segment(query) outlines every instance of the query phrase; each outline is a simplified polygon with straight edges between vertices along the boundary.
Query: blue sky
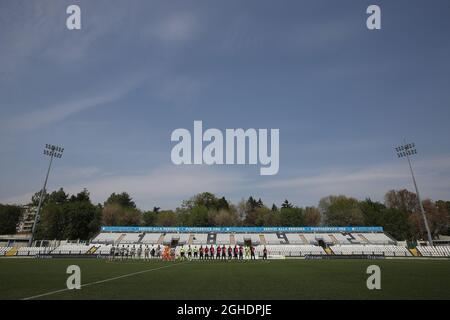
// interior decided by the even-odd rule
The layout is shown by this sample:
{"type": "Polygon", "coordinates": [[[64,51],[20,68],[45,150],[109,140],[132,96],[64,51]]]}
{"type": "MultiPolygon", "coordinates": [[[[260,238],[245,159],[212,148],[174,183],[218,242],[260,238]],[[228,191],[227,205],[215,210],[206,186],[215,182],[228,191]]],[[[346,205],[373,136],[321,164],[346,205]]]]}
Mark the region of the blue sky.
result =
{"type": "Polygon", "coordinates": [[[362,199],[368,197],[381,201],[385,192],[394,188],[412,188],[407,163],[396,158],[393,147],[405,138],[416,143],[419,153],[413,161],[422,195],[436,199],[450,199],[450,40],[450,5],[448,0],[422,1],[312,1],[35,1],[9,0],[0,2],[0,202],[25,203],[41,186],[48,161],[41,152],[46,142],[65,146],[63,159],[57,160],[50,177],[48,189],[63,187],[72,194],[87,187],[95,202],[103,202],[111,192],[129,191],[141,209],[151,209],[154,205],[172,209],[197,192],[210,191],[236,202],[251,195],[279,204],[286,198],[298,205],[316,205],[319,199],[330,194],[344,194],[362,199]],[[170,160],[171,132],[177,128],[193,129],[193,120],[202,120],[204,128],[280,128],[280,172],[274,176],[259,176],[259,166],[174,166],[170,160]],[[379,4],[382,11],[382,30],[370,31],[365,27],[366,9],[369,4],[379,4]],[[66,7],[71,4],[81,5],[82,30],[70,31],[65,28],[66,7]]]}

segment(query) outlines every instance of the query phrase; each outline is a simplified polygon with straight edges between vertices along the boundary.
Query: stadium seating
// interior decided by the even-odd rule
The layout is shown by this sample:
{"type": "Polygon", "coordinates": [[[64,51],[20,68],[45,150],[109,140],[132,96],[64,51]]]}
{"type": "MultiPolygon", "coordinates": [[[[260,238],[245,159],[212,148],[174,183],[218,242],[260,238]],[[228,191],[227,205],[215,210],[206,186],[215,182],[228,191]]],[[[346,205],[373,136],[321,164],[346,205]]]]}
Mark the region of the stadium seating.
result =
{"type": "Polygon", "coordinates": [[[53,248],[47,247],[22,247],[18,249],[17,256],[34,256],[40,254],[44,254],[49,253],[51,252],[53,248]]]}
{"type": "MultiPolygon", "coordinates": [[[[287,233],[286,236],[290,244],[304,244],[304,241],[300,238],[299,234],[289,233],[287,233]]],[[[278,243],[276,244],[280,244],[280,239],[277,238],[278,239],[278,243]]],[[[276,237],[276,235],[274,236],[276,237]]]]}
{"type": "Polygon", "coordinates": [[[207,243],[207,234],[203,234],[205,233],[201,234],[195,234],[193,235],[193,239],[192,244],[197,245],[203,245],[207,243]]]}
{"type": "Polygon", "coordinates": [[[152,230],[140,228],[128,228],[124,229],[116,228],[109,230],[105,228],[88,243],[72,243],[72,241],[50,241],[45,242],[46,247],[0,247],[0,256],[12,256],[61,255],[109,256],[112,245],[120,248],[124,247],[130,252],[134,247],[136,252],[140,246],[143,253],[146,246],[150,249],[165,245],[175,246],[178,253],[182,245],[187,249],[187,245],[196,246],[216,246],[253,245],[257,256],[262,256],[264,247],[267,248],[269,256],[302,257],[314,255],[319,256],[325,255],[352,256],[415,257],[450,257],[450,246],[419,246],[415,249],[407,249],[406,242],[398,243],[388,235],[376,229],[369,231],[362,228],[336,228],[332,231],[327,232],[325,228],[308,229],[300,233],[287,228],[280,228],[276,231],[256,230],[252,228],[239,227],[234,230],[230,228],[209,228],[203,232],[196,228],[192,230],[187,230],[183,228],[156,228],[152,230]]]}
{"type": "MultiPolygon", "coordinates": [[[[313,245],[266,245],[266,250],[267,248],[268,255],[294,256],[318,255],[326,255],[326,253],[322,247],[313,245]]],[[[262,256],[263,252],[264,246],[258,246],[255,251],[258,255],[262,256]]]]}
{"type": "Polygon", "coordinates": [[[374,233],[354,234],[355,233],[351,234],[362,243],[379,244],[393,244],[396,242],[384,234],[382,233],[374,233]]]}
{"type": "Polygon", "coordinates": [[[417,246],[416,248],[420,253],[422,256],[429,257],[450,257],[450,246],[417,246]]]}
{"type": "Polygon", "coordinates": [[[178,241],[179,246],[180,245],[187,244],[188,240],[189,240],[190,234],[184,233],[167,233],[164,237],[163,243],[166,244],[171,244],[173,240],[174,241],[178,241]]]}
{"type": "Polygon", "coordinates": [[[122,234],[120,233],[100,233],[90,242],[95,243],[115,243],[122,234]]]}
{"type": "Polygon", "coordinates": [[[330,247],[334,254],[339,255],[369,255],[392,256],[412,256],[406,247],[391,245],[335,245],[330,247]]]}
{"type": "Polygon", "coordinates": [[[124,237],[120,240],[120,243],[127,244],[133,244],[137,243],[141,240],[142,236],[142,234],[138,233],[126,233],[124,237]]]}
{"type": "Polygon", "coordinates": [[[242,244],[249,240],[255,245],[262,244],[260,236],[265,240],[266,244],[270,245],[281,244],[311,244],[318,245],[321,240],[326,244],[330,245],[337,244],[373,244],[384,245],[395,244],[395,241],[383,233],[334,233],[330,234],[326,233],[283,233],[280,237],[275,233],[221,233],[213,234],[213,237],[208,240],[208,233],[169,233],[165,234],[157,233],[137,233],[139,232],[120,233],[102,232],[97,235],[90,243],[107,244],[156,244],[163,236],[163,243],[168,244],[177,239],[179,244],[191,244],[195,245],[208,244],[234,245],[231,241],[234,235],[235,243],[242,244]],[[191,243],[188,242],[192,239],[191,243]]]}
{"type": "Polygon", "coordinates": [[[159,233],[146,233],[142,239],[141,238],[141,243],[146,244],[157,244],[161,236],[161,234],[159,233]]]}
{"type": "Polygon", "coordinates": [[[230,234],[224,233],[218,233],[216,237],[216,244],[221,245],[229,245],[230,243],[230,234]]]}
{"type": "MultiPolygon", "coordinates": [[[[310,255],[325,255],[329,254],[336,255],[368,255],[392,257],[412,257],[410,250],[403,246],[391,245],[359,244],[335,244],[326,249],[328,253],[321,246],[310,244],[269,244],[265,245],[255,245],[255,252],[257,256],[262,256],[264,247],[266,247],[269,255],[292,257],[302,257],[310,255]]],[[[33,256],[46,254],[57,255],[86,255],[105,256],[109,255],[112,244],[78,244],[64,243],[55,248],[49,247],[21,247],[17,248],[9,247],[0,247],[0,256],[5,256],[7,252],[10,256],[33,256]]],[[[431,257],[450,257],[450,246],[418,246],[417,251],[421,254],[418,256],[431,257]]],[[[144,244],[121,244],[117,245],[119,248],[124,247],[128,249],[142,247],[142,253],[145,247],[157,249],[158,244],[144,244]]],[[[204,243],[197,244],[193,243],[190,247],[204,245],[204,243]]],[[[275,239],[269,237],[269,241],[275,242],[275,239]]],[[[180,245],[175,249],[179,254],[180,245]]],[[[200,236],[201,242],[207,239],[200,236]]],[[[242,235],[242,240],[247,238],[242,235]]],[[[189,239],[186,235],[183,239],[189,239]]],[[[183,246],[187,249],[187,243],[183,246]]],[[[171,233],[169,240],[173,237],[171,233]]],[[[220,242],[225,239],[219,239],[220,242]]]]}
{"type": "Polygon", "coordinates": [[[348,239],[344,234],[340,233],[335,233],[337,234],[328,234],[328,236],[330,240],[330,244],[350,244],[349,240],[348,239]]]}
{"type": "Polygon", "coordinates": [[[8,247],[4,246],[6,247],[0,247],[0,256],[4,256],[6,253],[7,252],[12,248],[8,247]]]}
{"type": "Polygon", "coordinates": [[[88,250],[92,247],[91,245],[81,244],[65,244],[55,248],[52,252],[51,250],[51,254],[58,255],[71,255],[69,254],[79,255],[86,254],[88,250]]]}
{"type": "Polygon", "coordinates": [[[94,253],[94,254],[99,255],[109,255],[112,245],[104,244],[102,245],[100,245],[94,253]]]}
{"type": "Polygon", "coordinates": [[[265,237],[266,244],[270,245],[274,245],[281,244],[281,239],[274,233],[268,233],[264,234],[264,239],[265,237]]]}
{"type": "Polygon", "coordinates": [[[246,233],[242,234],[236,234],[234,235],[236,243],[236,244],[240,245],[245,243],[245,241],[250,241],[254,244],[260,244],[260,241],[259,234],[253,233],[246,233]]]}

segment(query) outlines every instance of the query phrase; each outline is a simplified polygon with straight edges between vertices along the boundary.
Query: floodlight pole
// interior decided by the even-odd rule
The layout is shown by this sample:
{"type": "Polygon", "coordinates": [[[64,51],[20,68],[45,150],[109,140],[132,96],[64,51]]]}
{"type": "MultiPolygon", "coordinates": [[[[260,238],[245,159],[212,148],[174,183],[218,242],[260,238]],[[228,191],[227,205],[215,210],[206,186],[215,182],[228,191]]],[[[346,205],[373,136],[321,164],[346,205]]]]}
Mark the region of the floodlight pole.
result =
{"type": "Polygon", "coordinates": [[[396,148],[395,149],[399,158],[405,157],[407,158],[411,174],[417,197],[418,199],[419,205],[424,222],[425,227],[427,232],[428,240],[430,245],[433,246],[433,242],[432,237],[426,216],[426,215],[420,196],[412,166],[410,158],[410,155],[417,154],[417,150],[415,149],[415,145],[414,143],[410,144],[408,144],[404,140],[404,144],[396,148]]]}
{"type": "Polygon", "coordinates": [[[424,222],[425,227],[427,232],[428,240],[430,245],[433,246],[433,242],[430,230],[426,216],[425,211],[423,206],[418,188],[412,166],[409,155],[408,151],[406,154],[413,182],[418,200],[420,207],[421,212],[424,222]]]}
{"type": "Polygon", "coordinates": [[[53,159],[54,155],[55,157],[56,148],[55,146],[51,146],[51,150],[49,154],[50,155],[50,159],[48,168],[46,176],[43,187],[41,190],[37,209],[34,221],[32,228],[32,232],[31,236],[29,240],[28,246],[31,247],[33,243],[37,224],[40,216],[40,213],[44,197],[45,196],[46,186],[48,179],[53,159]]]}

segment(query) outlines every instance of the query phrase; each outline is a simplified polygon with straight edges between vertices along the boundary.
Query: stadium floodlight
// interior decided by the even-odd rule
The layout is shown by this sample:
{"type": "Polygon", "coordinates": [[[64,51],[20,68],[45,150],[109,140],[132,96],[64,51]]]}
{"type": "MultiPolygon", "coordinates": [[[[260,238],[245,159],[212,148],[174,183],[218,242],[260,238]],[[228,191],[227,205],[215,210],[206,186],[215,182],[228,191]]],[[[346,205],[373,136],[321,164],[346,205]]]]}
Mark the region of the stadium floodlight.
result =
{"type": "Polygon", "coordinates": [[[405,143],[400,146],[395,148],[398,158],[402,158],[406,157],[407,158],[411,174],[415,189],[419,204],[421,212],[424,222],[427,233],[429,243],[432,247],[433,242],[426,215],[420,196],[416,181],[411,163],[410,156],[417,154],[417,151],[415,147],[415,143],[405,143]]]}
{"type": "Polygon", "coordinates": [[[38,206],[36,212],[34,223],[32,227],[32,233],[29,242],[29,246],[33,246],[32,245],[34,238],[37,223],[39,222],[40,218],[40,213],[43,200],[45,196],[46,186],[48,179],[53,159],[54,158],[61,158],[64,150],[65,149],[58,146],[57,146],[49,144],[46,144],[44,150],[44,155],[49,156],[50,160],[46,176],[43,187],[40,192],[40,194],[38,206]]]}

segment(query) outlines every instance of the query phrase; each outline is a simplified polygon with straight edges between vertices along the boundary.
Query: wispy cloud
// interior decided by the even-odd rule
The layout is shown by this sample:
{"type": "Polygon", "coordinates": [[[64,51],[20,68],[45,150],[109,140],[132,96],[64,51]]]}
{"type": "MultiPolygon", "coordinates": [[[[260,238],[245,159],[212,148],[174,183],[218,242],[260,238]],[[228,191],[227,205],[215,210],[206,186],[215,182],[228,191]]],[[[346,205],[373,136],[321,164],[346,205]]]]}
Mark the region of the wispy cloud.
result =
{"type": "MultiPolygon", "coordinates": [[[[315,175],[307,175],[290,178],[271,180],[260,185],[261,188],[271,190],[272,193],[284,197],[290,197],[302,201],[306,199],[317,201],[322,197],[332,194],[343,194],[360,198],[368,197],[378,200],[382,200],[385,193],[391,189],[405,188],[413,190],[410,173],[407,164],[399,162],[397,163],[389,163],[366,167],[358,167],[357,169],[343,168],[323,168],[322,173],[315,175]]],[[[446,193],[450,186],[450,156],[439,157],[420,160],[414,162],[416,177],[420,183],[423,196],[437,199],[441,198],[444,199],[448,197],[446,193]]]]}
{"type": "Polygon", "coordinates": [[[225,193],[237,188],[244,183],[245,179],[236,173],[224,172],[213,168],[189,166],[178,167],[174,166],[162,167],[149,172],[138,175],[118,175],[100,179],[69,187],[68,190],[74,192],[85,187],[90,191],[95,201],[103,201],[113,192],[119,192],[126,191],[130,193],[139,205],[145,208],[149,208],[153,205],[173,207],[174,203],[180,204],[182,200],[186,199],[199,192],[209,191],[221,194],[225,193]]]}
{"type": "Polygon", "coordinates": [[[83,96],[72,100],[74,101],[64,101],[56,104],[41,108],[36,108],[33,110],[13,117],[9,119],[3,119],[3,127],[10,131],[31,131],[42,127],[65,119],[72,115],[91,108],[114,102],[123,97],[131,90],[137,86],[141,82],[143,78],[142,76],[132,76],[127,78],[126,83],[123,82],[118,85],[104,89],[99,93],[93,95],[83,96]]]}
{"type": "Polygon", "coordinates": [[[180,12],[176,13],[173,13],[166,17],[158,21],[158,23],[151,33],[161,40],[171,42],[183,42],[192,39],[196,33],[198,29],[197,21],[195,17],[192,13],[188,12],[180,12]]]}
{"type": "MultiPolygon", "coordinates": [[[[128,192],[142,209],[148,209],[155,205],[174,209],[176,205],[181,204],[182,200],[189,198],[197,193],[207,191],[222,194],[237,190],[242,186],[247,184],[247,180],[236,172],[232,173],[205,166],[164,166],[142,174],[124,175],[117,174],[106,176],[94,168],[74,168],[73,172],[67,171],[68,168],[61,168],[61,172],[67,172],[58,178],[58,181],[64,184],[65,191],[72,194],[76,194],[84,188],[88,189],[94,202],[104,202],[112,192],[128,192]],[[74,174],[85,174],[84,182],[78,182],[70,184],[74,174]]],[[[31,199],[32,193],[27,193],[21,195],[0,199],[0,203],[26,203],[31,199]]]]}
{"type": "MultiPolygon", "coordinates": [[[[286,198],[299,205],[316,205],[321,198],[331,194],[343,194],[361,199],[368,197],[382,201],[385,193],[391,189],[406,188],[413,191],[410,173],[406,163],[387,164],[368,167],[360,167],[356,170],[345,168],[324,169],[322,174],[281,179],[272,179],[268,181],[258,182],[237,171],[205,166],[165,166],[140,174],[127,175],[103,173],[96,168],[73,168],[67,167],[61,168],[58,180],[67,192],[76,193],[86,187],[90,192],[94,202],[102,202],[112,193],[125,191],[130,193],[142,209],[148,209],[155,205],[167,208],[174,208],[184,200],[197,193],[207,191],[226,196],[233,200],[251,195],[260,197],[267,203],[280,203],[286,198]],[[76,177],[78,182],[70,183],[76,177]]],[[[450,187],[450,156],[446,156],[415,161],[416,174],[423,196],[431,198],[435,200],[448,198],[447,191],[450,187]]],[[[5,203],[26,203],[31,197],[32,193],[25,194],[0,200],[5,203]]]]}

